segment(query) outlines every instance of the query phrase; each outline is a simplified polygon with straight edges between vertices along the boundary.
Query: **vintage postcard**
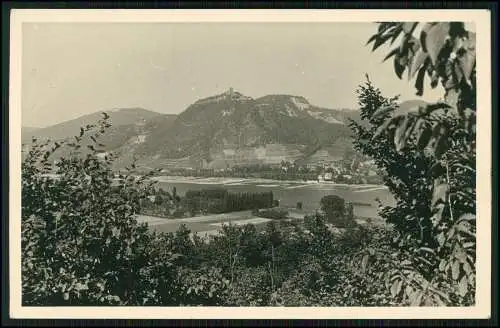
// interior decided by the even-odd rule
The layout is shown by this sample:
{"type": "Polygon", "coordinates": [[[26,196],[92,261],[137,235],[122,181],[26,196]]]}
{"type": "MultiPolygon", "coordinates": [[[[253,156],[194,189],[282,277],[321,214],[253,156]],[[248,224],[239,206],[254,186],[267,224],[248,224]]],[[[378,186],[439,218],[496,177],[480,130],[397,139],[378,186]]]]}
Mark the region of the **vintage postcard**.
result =
{"type": "Polygon", "coordinates": [[[491,86],[490,11],[484,10],[32,10],[12,10],[10,46],[10,314],[12,318],[166,319],[255,318],[284,319],[487,319],[490,315],[491,270],[491,86]]]}

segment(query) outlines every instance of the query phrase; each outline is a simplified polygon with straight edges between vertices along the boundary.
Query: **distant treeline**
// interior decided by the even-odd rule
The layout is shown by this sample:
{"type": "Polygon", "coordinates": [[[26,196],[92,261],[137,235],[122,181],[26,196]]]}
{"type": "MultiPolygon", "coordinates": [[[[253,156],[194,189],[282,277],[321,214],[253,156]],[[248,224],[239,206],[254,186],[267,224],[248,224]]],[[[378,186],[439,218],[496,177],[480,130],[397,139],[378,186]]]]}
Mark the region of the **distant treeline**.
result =
{"type": "MultiPolygon", "coordinates": [[[[191,176],[207,178],[245,178],[266,179],[284,181],[282,180],[295,181],[317,181],[319,173],[314,171],[314,173],[301,171],[284,171],[280,169],[268,170],[258,172],[251,170],[237,169],[222,171],[218,171],[211,169],[198,169],[194,170],[182,169],[175,169],[162,173],[158,173],[158,175],[165,174],[183,176],[191,176]]],[[[383,178],[380,176],[369,176],[347,175],[334,175],[332,176],[332,180],[338,183],[355,184],[383,184],[383,178]]],[[[329,173],[329,170],[324,171],[329,173]]]]}
{"type": "Polygon", "coordinates": [[[204,212],[217,214],[230,212],[272,207],[274,204],[274,196],[272,192],[264,192],[252,193],[248,192],[240,193],[229,193],[226,189],[220,188],[213,188],[196,191],[191,190],[186,193],[184,199],[185,204],[190,211],[199,212],[204,212]]]}
{"type": "Polygon", "coordinates": [[[141,209],[142,214],[167,217],[180,217],[193,216],[199,214],[218,214],[238,211],[269,208],[278,205],[274,198],[272,191],[268,192],[258,192],[252,193],[248,192],[240,193],[229,193],[226,189],[217,187],[200,190],[188,190],[182,198],[178,196],[175,189],[170,193],[160,188],[151,193],[150,197],[142,201],[141,209]]]}
{"type": "Polygon", "coordinates": [[[216,177],[217,178],[255,178],[260,179],[283,180],[295,180],[300,181],[317,180],[318,174],[309,172],[285,172],[280,169],[264,170],[260,171],[246,170],[241,168],[239,169],[234,169],[221,171],[210,169],[198,169],[194,170],[182,169],[172,169],[167,171],[167,174],[182,176],[194,176],[208,178],[216,177]]]}

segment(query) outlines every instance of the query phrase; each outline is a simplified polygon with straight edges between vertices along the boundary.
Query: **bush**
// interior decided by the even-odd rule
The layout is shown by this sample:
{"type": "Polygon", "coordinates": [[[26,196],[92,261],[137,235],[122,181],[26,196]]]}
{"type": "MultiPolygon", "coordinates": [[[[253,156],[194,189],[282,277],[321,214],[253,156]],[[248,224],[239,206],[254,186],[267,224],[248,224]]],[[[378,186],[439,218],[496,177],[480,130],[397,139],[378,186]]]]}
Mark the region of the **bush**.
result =
{"type": "MultiPolygon", "coordinates": [[[[118,305],[140,305],[143,299],[151,297],[150,292],[155,289],[156,280],[151,278],[150,272],[161,268],[162,277],[167,280],[177,256],[167,250],[157,253],[158,241],[156,236],[150,234],[146,226],[138,224],[134,216],[139,211],[139,203],[146,195],[150,185],[146,183],[146,177],[120,176],[121,180],[115,184],[114,176],[109,167],[110,159],[101,160],[96,156],[97,150],[85,155],[76,155],[61,159],[54,168],[58,177],[54,179],[45,177],[44,173],[52,169],[48,159],[62,144],[57,142],[53,145],[35,143],[22,164],[22,263],[23,305],[118,305]]],[[[89,137],[96,141],[108,124],[105,119],[100,122],[99,131],[89,137]]],[[[65,144],[76,152],[79,144],[65,144]]],[[[90,126],[87,131],[83,130],[78,138],[84,137],[84,132],[92,131],[90,126]]]]}
{"type": "Polygon", "coordinates": [[[336,195],[327,195],[322,198],[320,202],[321,208],[325,214],[328,222],[333,224],[336,228],[346,228],[355,226],[356,222],[354,221],[353,208],[352,204],[346,203],[344,199],[336,195]]]}
{"type": "Polygon", "coordinates": [[[264,266],[258,266],[260,267],[250,268],[240,271],[230,290],[225,306],[269,306],[272,292],[269,274],[264,266]]]}
{"type": "Polygon", "coordinates": [[[177,284],[180,286],[180,294],[177,305],[202,306],[221,306],[225,304],[229,293],[229,280],[223,277],[221,268],[206,267],[202,267],[198,269],[183,269],[179,271],[177,284]]]}
{"type": "Polygon", "coordinates": [[[259,217],[271,219],[276,220],[280,220],[287,219],[289,214],[289,212],[285,210],[279,209],[271,209],[267,210],[263,210],[257,211],[255,215],[259,216],[259,217]]]}
{"type": "Polygon", "coordinates": [[[393,57],[396,75],[400,78],[405,70],[416,76],[415,85],[418,95],[423,95],[426,76],[430,78],[433,89],[441,82],[444,88],[443,101],[406,108],[397,103],[397,97],[386,98],[368,81],[357,90],[362,118],[367,124],[350,123],[356,137],[354,144],[357,150],[373,158],[384,174],[384,182],[396,198],[397,206],[384,208],[380,214],[399,232],[391,256],[404,258],[404,274],[401,263],[395,263],[388,271],[391,294],[394,298],[413,305],[473,305],[475,292],[476,216],[475,188],[476,138],[476,102],[475,33],[466,30],[464,22],[423,23],[421,29],[415,27],[420,23],[384,22],[379,25],[378,32],[370,38],[369,43],[374,42],[373,51],[390,39],[395,40],[402,34],[401,43],[390,52],[386,59],[393,57]],[[429,37],[439,35],[444,36],[440,38],[429,37]]]}
{"type": "Polygon", "coordinates": [[[345,209],[345,200],[342,198],[336,195],[327,195],[322,198],[320,202],[321,208],[328,215],[331,213],[338,213],[343,214],[343,213],[345,209]]]}

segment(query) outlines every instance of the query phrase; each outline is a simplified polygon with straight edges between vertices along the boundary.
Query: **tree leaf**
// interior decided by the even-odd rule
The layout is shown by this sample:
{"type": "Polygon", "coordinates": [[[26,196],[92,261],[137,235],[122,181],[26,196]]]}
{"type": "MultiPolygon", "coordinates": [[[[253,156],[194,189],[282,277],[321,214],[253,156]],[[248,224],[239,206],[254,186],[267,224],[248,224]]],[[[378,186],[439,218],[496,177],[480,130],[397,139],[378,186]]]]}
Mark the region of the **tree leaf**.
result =
{"type": "Polygon", "coordinates": [[[409,297],[407,298],[411,298],[411,297],[414,293],[414,292],[413,288],[409,285],[407,287],[406,285],[405,292],[405,294],[409,297]]]}
{"type": "Polygon", "coordinates": [[[415,118],[410,116],[411,120],[411,127],[407,129],[405,134],[404,137],[404,143],[407,144],[410,139],[410,137],[416,133],[420,133],[421,129],[421,128],[424,124],[424,121],[418,118],[415,118]]]}
{"type": "Polygon", "coordinates": [[[465,213],[460,216],[460,217],[457,221],[457,223],[464,221],[475,221],[476,219],[476,215],[472,213],[465,213]]]}
{"type": "Polygon", "coordinates": [[[424,91],[424,84],[426,68],[425,65],[423,68],[422,66],[418,72],[418,74],[415,83],[415,87],[417,90],[416,96],[422,96],[424,91]]]}
{"type": "Polygon", "coordinates": [[[459,261],[454,261],[452,265],[452,278],[455,280],[457,280],[459,276],[460,270],[460,265],[459,261]]]}
{"type": "Polygon", "coordinates": [[[469,284],[474,285],[475,283],[475,273],[474,275],[473,273],[469,275],[468,280],[469,284]]]}
{"type": "Polygon", "coordinates": [[[365,45],[365,46],[369,44],[374,41],[375,41],[375,39],[379,37],[379,33],[378,33],[376,34],[375,34],[370,37],[365,45]]]}
{"type": "Polygon", "coordinates": [[[475,243],[473,242],[467,242],[463,244],[463,246],[466,250],[467,249],[475,247],[475,243]]]}
{"type": "Polygon", "coordinates": [[[419,291],[415,293],[414,293],[410,299],[410,306],[420,306],[423,294],[423,291],[419,291]]]}
{"type": "Polygon", "coordinates": [[[398,23],[386,22],[381,22],[380,24],[379,22],[378,31],[379,33],[383,32],[390,28],[396,24],[398,23]]]}
{"type": "Polygon", "coordinates": [[[393,44],[398,37],[401,33],[403,31],[402,26],[399,22],[397,26],[391,31],[391,40],[390,44],[393,44]]]}
{"type": "Polygon", "coordinates": [[[465,221],[462,221],[458,223],[457,222],[456,227],[457,231],[464,233],[470,236],[474,236],[475,238],[475,234],[471,231],[471,225],[469,222],[465,221]]]}
{"type": "Polygon", "coordinates": [[[394,298],[395,297],[400,293],[402,286],[403,281],[401,280],[395,280],[392,285],[391,288],[391,294],[394,298]]]}
{"type": "Polygon", "coordinates": [[[385,58],[384,57],[383,62],[387,61],[390,58],[399,53],[399,48],[397,47],[395,48],[387,54],[385,58]]]}
{"type": "Polygon", "coordinates": [[[394,110],[394,107],[392,106],[380,106],[371,116],[370,118],[373,119],[378,119],[385,115],[394,110]]]}
{"type": "Polygon", "coordinates": [[[418,70],[420,69],[428,57],[428,53],[424,52],[422,48],[420,48],[415,54],[412,59],[410,67],[408,72],[409,74],[409,79],[413,78],[418,70]]]}
{"type": "Polygon", "coordinates": [[[464,296],[467,294],[468,290],[468,285],[467,276],[464,275],[461,279],[458,285],[458,289],[459,295],[463,297],[464,296]]]}
{"type": "Polygon", "coordinates": [[[460,69],[467,82],[469,83],[474,66],[475,68],[476,61],[476,57],[475,53],[469,50],[458,56],[457,61],[460,69]]]}
{"type": "Polygon", "coordinates": [[[443,182],[442,183],[440,179],[436,179],[434,185],[432,199],[431,203],[431,207],[435,207],[438,202],[446,202],[446,200],[448,193],[449,189],[449,185],[447,183],[443,182]]]}
{"type": "Polygon", "coordinates": [[[427,48],[426,47],[426,40],[427,34],[430,28],[432,27],[433,23],[425,23],[421,31],[420,38],[420,43],[424,52],[428,52],[427,48]]]}
{"type": "Polygon", "coordinates": [[[439,158],[439,156],[438,152],[444,150],[446,150],[445,145],[446,147],[446,143],[443,144],[443,141],[447,142],[446,141],[446,132],[447,132],[442,124],[436,123],[432,129],[432,134],[431,141],[429,145],[430,149],[432,152],[431,154],[438,158],[439,158]]]}
{"type": "Polygon", "coordinates": [[[396,147],[396,151],[399,152],[404,148],[406,141],[404,137],[405,136],[410,124],[410,120],[408,116],[404,116],[403,120],[402,121],[397,127],[395,131],[394,140],[395,145],[396,147]]]}
{"type": "Polygon", "coordinates": [[[419,251],[421,251],[433,254],[433,255],[435,254],[435,250],[432,249],[427,247],[421,247],[420,246],[419,251]]]}
{"type": "Polygon", "coordinates": [[[420,109],[418,107],[414,107],[404,108],[398,107],[394,109],[392,106],[382,106],[374,112],[371,119],[378,119],[385,115],[387,115],[390,111],[390,115],[386,122],[388,127],[389,123],[398,123],[402,121],[406,115],[416,115],[420,109]]]}
{"type": "Polygon", "coordinates": [[[454,79],[458,85],[459,84],[460,84],[464,78],[464,76],[465,76],[458,60],[457,59],[454,63],[454,79]]]}
{"type": "Polygon", "coordinates": [[[424,124],[423,123],[423,128],[420,129],[418,137],[417,146],[420,149],[424,149],[429,143],[431,139],[432,135],[432,131],[430,127],[428,127],[424,124]]]}
{"type": "Polygon", "coordinates": [[[429,27],[426,33],[425,39],[423,43],[425,45],[424,47],[428,53],[434,65],[437,63],[438,56],[445,44],[446,39],[448,36],[450,28],[450,24],[445,22],[441,22],[433,25],[429,27]]]}
{"type": "Polygon", "coordinates": [[[416,22],[406,22],[402,24],[402,29],[404,33],[408,34],[412,33],[418,23],[416,22]]]}
{"type": "Polygon", "coordinates": [[[469,263],[467,262],[463,264],[463,267],[464,271],[468,277],[472,272],[473,272],[471,267],[469,263]]]}
{"type": "Polygon", "coordinates": [[[449,109],[453,109],[453,108],[450,104],[443,102],[438,102],[430,104],[429,104],[419,107],[419,115],[423,116],[425,115],[429,115],[435,113],[435,111],[442,109],[445,110],[449,109]]]}
{"type": "Polygon", "coordinates": [[[442,214],[444,210],[444,204],[439,204],[436,206],[435,207],[437,210],[433,215],[431,218],[431,221],[434,228],[438,226],[440,223],[442,219],[442,214]]]}
{"type": "Polygon", "coordinates": [[[405,118],[407,116],[403,115],[400,115],[386,120],[386,123],[384,123],[385,127],[386,125],[386,131],[388,134],[388,138],[393,141],[394,140],[395,130],[402,122],[405,118]],[[389,124],[385,125],[385,124],[387,123],[389,124]]]}
{"type": "Polygon", "coordinates": [[[446,304],[438,294],[433,294],[433,298],[434,300],[438,305],[439,306],[446,306],[446,304]]]}
{"type": "Polygon", "coordinates": [[[380,37],[375,38],[375,41],[373,46],[372,51],[374,51],[386,42],[392,35],[387,33],[387,34],[379,36],[380,37]]]}
{"type": "Polygon", "coordinates": [[[464,42],[464,46],[466,50],[469,50],[475,52],[476,48],[476,33],[472,32],[469,31],[467,34],[466,41],[464,42]]]}
{"type": "Polygon", "coordinates": [[[439,245],[442,247],[446,241],[446,237],[444,233],[442,232],[440,233],[436,236],[436,240],[437,240],[439,245]]]}
{"type": "Polygon", "coordinates": [[[439,76],[436,71],[433,71],[431,74],[431,88],[434,89],[436,88],[439,82],[439,76]]]}
{"type": "Polygon", "coordinates": [[[394,60],[394,70],[396,74],[399,79],[402,79],[402,76],[405,70],[406,66],[402,65],[401,60],[401,58],[405,58],[403,57],[405,56],[398,53],[395,57],[394,60]]]}
{"type": "Polygon", "coordinates": [[[439,159],[447,150],[448,148],[448,139],[446,135],[440,135],[437,139],[433,150],[434,156],[439,159]]]}
{"type": "Polygon", "coordinates": [[[365,272],[366,270],[369,258],[369,255],[367,254],[363,256],[361,264],[361,268],[362,272],[365,272]]]}

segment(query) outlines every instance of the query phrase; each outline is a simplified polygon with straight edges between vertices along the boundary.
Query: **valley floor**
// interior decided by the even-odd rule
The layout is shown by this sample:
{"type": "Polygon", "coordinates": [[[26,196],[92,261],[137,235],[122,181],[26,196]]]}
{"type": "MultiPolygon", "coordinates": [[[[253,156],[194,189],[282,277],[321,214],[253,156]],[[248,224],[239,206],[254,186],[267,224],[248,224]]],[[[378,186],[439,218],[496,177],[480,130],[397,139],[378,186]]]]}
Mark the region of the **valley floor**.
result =
{"type": "MultiPolygon", "coordinates": [[[[159,217],[143,215],[138,215],[136,220],[140,223],[147,223],[151,230],[168,233],[177,231],[183,223],[193,234],[195,233],[202,237],[217,234],[222,226],[226,224],[239,225],[253,224],[257,227],[263,226],[272,219],[258,217],[252,214],[252,211],[248,210],[221,214],[205,215],[179,219],[170,219],[159,217]]],[[[285,209],[289,212],[289,216],[293,219],[303,219],[305,215],[312,214],[308,212],[294,209],[285,209]]],[[[355,220],[361,224],[368,222],[364,218],[359,218],[355,220]]],[[[376,223],[382,223],[375,219],[376,223]]]]}
{"type": "Polygon", "coordinates": [[[197,184],[208,185],[212,184],[217,185],[233,185],[262,184],[270,187],[273,182],[277,186],[283,184],[291,184],[298,185],[294,187],[314,185],[321,186],[344,186],[353,188],[359,190],[371,190],[386,189],[385,185],[363,184],[347,184],[337,183],[330,181],[322,181],[310,180],[306,181],[296,180],[278,180],[254,178],[238,178],[216,177],[207,177],[181,176],[158,176],[151,179],[161,182],[172,183],[180,183],[184,182],[192,184],[197,184]]]}
{"type": "MultiPolygon", "coordinates": [[[[150,228],[159,232],[175,232],[183,224],[194,233],[197,233],[201,236],[216,234],[224,224],[243,225],[248,224],[261,225],[271,221],[271,219],[261,218],[253,215],[251,210],[220,214],[204,215],[179,219],[170,219],[152,216],[138,215],[137,220],[141,223],[147,223],[150,228]]],[[[299,211],[289,212],[290,216],[297,218],[303,218],[306,213],[300,213],[299,211]]]]}

